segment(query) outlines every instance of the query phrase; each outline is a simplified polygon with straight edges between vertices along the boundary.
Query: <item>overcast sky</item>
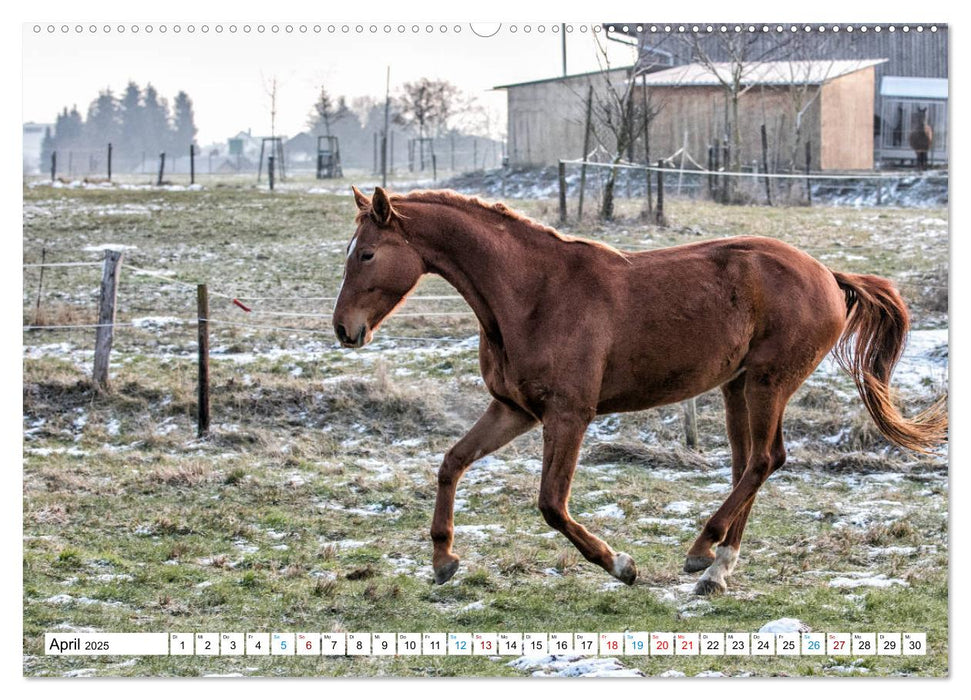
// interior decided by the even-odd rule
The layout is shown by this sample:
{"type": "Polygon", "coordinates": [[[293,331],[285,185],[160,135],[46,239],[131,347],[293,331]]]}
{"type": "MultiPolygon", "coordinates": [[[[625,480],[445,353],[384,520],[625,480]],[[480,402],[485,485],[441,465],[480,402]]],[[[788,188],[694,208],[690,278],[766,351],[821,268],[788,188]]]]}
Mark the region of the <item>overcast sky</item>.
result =
{"type": "MultiPolygon", "coordinates": [[[[131,79],[143,87],[150,82],[171,102],[178,90],[185,90],[193,100],[199,144],[209,144],[251,127],[255,136],[270,133],[270,101],[265,87],[275,75],[278,82],[277,133],[291,136],[305,129],[307,117],[321,83],[335,96],[355,97],[369,95],[383,98],[387,66],[391,67],[391,95],[402,83],[424,77],[446,79],[477,98],[505,124],[505,92],[491,90],[497,85],[558,76],[562,72],[561,39],[553,24],[491,24],[318,24],[292,24],[292,33],[286,33],[287,22],[278,22],[279,33],[272,33],[273,23],[266,23],[262,35],[254,22],[248,35],[239,22],[233,34],[226,22],[219,34],[211,21],[205,34],[199,21],[191,35],[185,23],[177,35],[171,22],[163,35],[155,22],[150,34],[144,22],[134,34],[130,23],[121,34],[116,23],[108,34],[100,22],[92,34],[89,21],[78,34],[72,22],[64,34],[59,23],[51,35],[43,23],[38,34],[31,23],[24,26],[23,121],[52,122],[62,107],[76,104],[83,115],[100,90],[110,87],[117,97],[131,79]]],[[[567,36],[568,72],[574,73],[598,70],[598,51],[589,25],[572,24],[567,36]]],[[[630,64],[634,51],[615,42],[606,42],[612,65],[630,64]]]]}

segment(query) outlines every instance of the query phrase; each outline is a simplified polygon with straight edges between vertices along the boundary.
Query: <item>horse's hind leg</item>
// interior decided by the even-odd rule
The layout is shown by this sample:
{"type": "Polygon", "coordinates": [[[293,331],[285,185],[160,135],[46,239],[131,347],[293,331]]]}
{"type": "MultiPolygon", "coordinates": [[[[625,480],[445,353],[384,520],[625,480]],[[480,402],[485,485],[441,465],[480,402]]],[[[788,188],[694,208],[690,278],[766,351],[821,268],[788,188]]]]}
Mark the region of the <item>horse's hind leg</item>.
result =
{"type": "MultiPolygon", "coordinates": [[[[725,578],[733,572],[738,560],[740,549],[740,543],[752,508],[757,497],[753,496],[742,508],[735,517],[725,537],[724,541],[715,548],[716,554],[714,563],[709,567],[699,579],[694,592],[699,595],[707,595],[719,592],[724,592],[727,588],[725,578]]],[[[782,435],[781,421],[771,452],[774,456],[773,462],[769,475],[778,469],[784,464],[786,456],[782,435]]]]}
{"type": "Polygon", "coordinates": [[[587,560],[598,565],[626,584],[633,585],[637,575],[636,565],[630,556],[622,552],[615,552],[603,541],[592,534],[572,518],[568,510],[568,504],[573,476],[576,468],[581,442],[589,421],[572,415],[544,418],[544,460],[539,499],[539,507],[544,518],[549,525],[566,536],[587,560]]]}
{"type": "Polygon", "coordinates": [[[458,568],[460,558],[452,553],[454,500],[458,481],[467,468],[475,461],[496,450],[536,425],[537,421],[532,416],[494,400],[483,415],[466,435],[446,453],[438,474],[438,487],[431,531],[433,546],[433,567],[435,574],[435,582],[441,584],[450,579],[458,568]]]}
{"type": "MultiPolygon", "coordinates": [[[[721,386],[726,416],[726,427],[731,449],[732,461],[732,488],[737,485],[748,463],[750,448],[749,417],[744,391],[746,378],[744,373],[721,386]]],[[[705,570],[709,578],[724,584],[724,577],[730,574],[737,560],[738,552],[737,541],[733,550],[728,547],[729,536],[723,544],[717,546],[714,552],[708,552],[706,556],[691,555],[686,559],[684,570],[689,573],[705,570]]]]}
{"type": "MultiPolygon", "coordinates": [[[[755,372],[750,368],[747,373],[744,393],[749,419],[749,453],[746,467],[724,503],[710,518],[689,551],[685,568],[700,558],[715,560],[711,548],[716,545],[723,545],[729,548],[734,544],[737,550],[738,543],[730,541],[727,535],[736,519],[741,519],[737,535],[739,539],[752,502],[758,490],[771,473],[785,462],[785,453],[781,438],[781,424],[784,408],[793,390],[760,382],[753,375],[769,376],[763,371],[755,372]]],[[[712,577],[699,582],[696,592],[702,595],[724,589],[712,577]]],[[[726,563],[732,559],[732,552],[725,551],[726,563]]]]}

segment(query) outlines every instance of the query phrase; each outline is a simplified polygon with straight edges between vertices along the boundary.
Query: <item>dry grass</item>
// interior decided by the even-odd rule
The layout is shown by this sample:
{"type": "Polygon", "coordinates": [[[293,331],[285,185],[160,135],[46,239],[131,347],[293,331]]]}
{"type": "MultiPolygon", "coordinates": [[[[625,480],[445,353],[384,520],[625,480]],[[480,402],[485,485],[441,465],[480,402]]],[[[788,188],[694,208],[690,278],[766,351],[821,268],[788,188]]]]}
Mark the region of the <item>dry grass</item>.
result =
{"type": "Polygon", "coordinates": [[[678,446],[668,446],[660,447],[632,441],[620,440],[608,442],[598,442],[584,452],[583,458],[585,462],[596,464],[633,464],[642,465],[650,469],[665,469],[703,472],[711,467],[708,462],[697,452],[678,446]]]}
{"type": "Polygon", "coordinates": [[[57,326],[86,325],[97,323],[97,315],[96,308],[89,304],[83,306],[61,302],[48,302],[41,304],[39,308],[33,306],[29,311],[29,315],[25,314],[24,323],[29,325],[46,327],[57,326]]]}

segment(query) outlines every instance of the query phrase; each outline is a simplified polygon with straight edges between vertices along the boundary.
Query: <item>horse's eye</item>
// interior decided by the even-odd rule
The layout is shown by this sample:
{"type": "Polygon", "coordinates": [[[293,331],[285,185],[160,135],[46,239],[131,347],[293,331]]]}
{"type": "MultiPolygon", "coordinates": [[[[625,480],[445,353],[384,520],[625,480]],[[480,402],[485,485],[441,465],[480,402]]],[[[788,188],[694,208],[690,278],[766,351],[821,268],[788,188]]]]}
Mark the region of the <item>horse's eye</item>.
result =
{"type": "Polygon", "coordinates": [[[364,262],[371,260],[374,256],[374,252],[363,252],[361,255],[361,260],[364,262]]]}

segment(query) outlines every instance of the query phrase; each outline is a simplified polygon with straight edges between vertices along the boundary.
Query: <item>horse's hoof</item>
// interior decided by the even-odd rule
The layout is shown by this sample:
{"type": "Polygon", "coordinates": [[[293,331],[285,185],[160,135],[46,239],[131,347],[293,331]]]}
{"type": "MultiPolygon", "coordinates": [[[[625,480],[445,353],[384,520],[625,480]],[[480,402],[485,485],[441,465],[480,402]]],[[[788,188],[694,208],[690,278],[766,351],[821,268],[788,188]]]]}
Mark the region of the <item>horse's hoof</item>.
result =
{"type": "Polygon", "coordinates": [[[709,596],[721,594],[727,590],[727,586],[723,583],[712,579],[703,578],[698,581],[693,591],[694,595],[701,596],[709,596]]]}
{"type": "Polygon", "coordinates": [[[612,575],[627,585],[633,585],[637,577],[637,569],[634,560],[627,554],[619,551],[614,557],[611,572],[612,575]]]}
{"type": "Polygon", "coordinates": [[[694,573],[705,570],[714,563],[714,558],[709,556],[688,555],[686,558],[683,569],[685,573],[694,573]]]}
{"type": "Polygon", "coordinates": [[[440,585],[450,580],[457,570],[459,566],[459,560],[457,557],[453,560],[449,561],[442,565],[435,568],[434,571],[434,579],[435,583],[440,585]]]}

